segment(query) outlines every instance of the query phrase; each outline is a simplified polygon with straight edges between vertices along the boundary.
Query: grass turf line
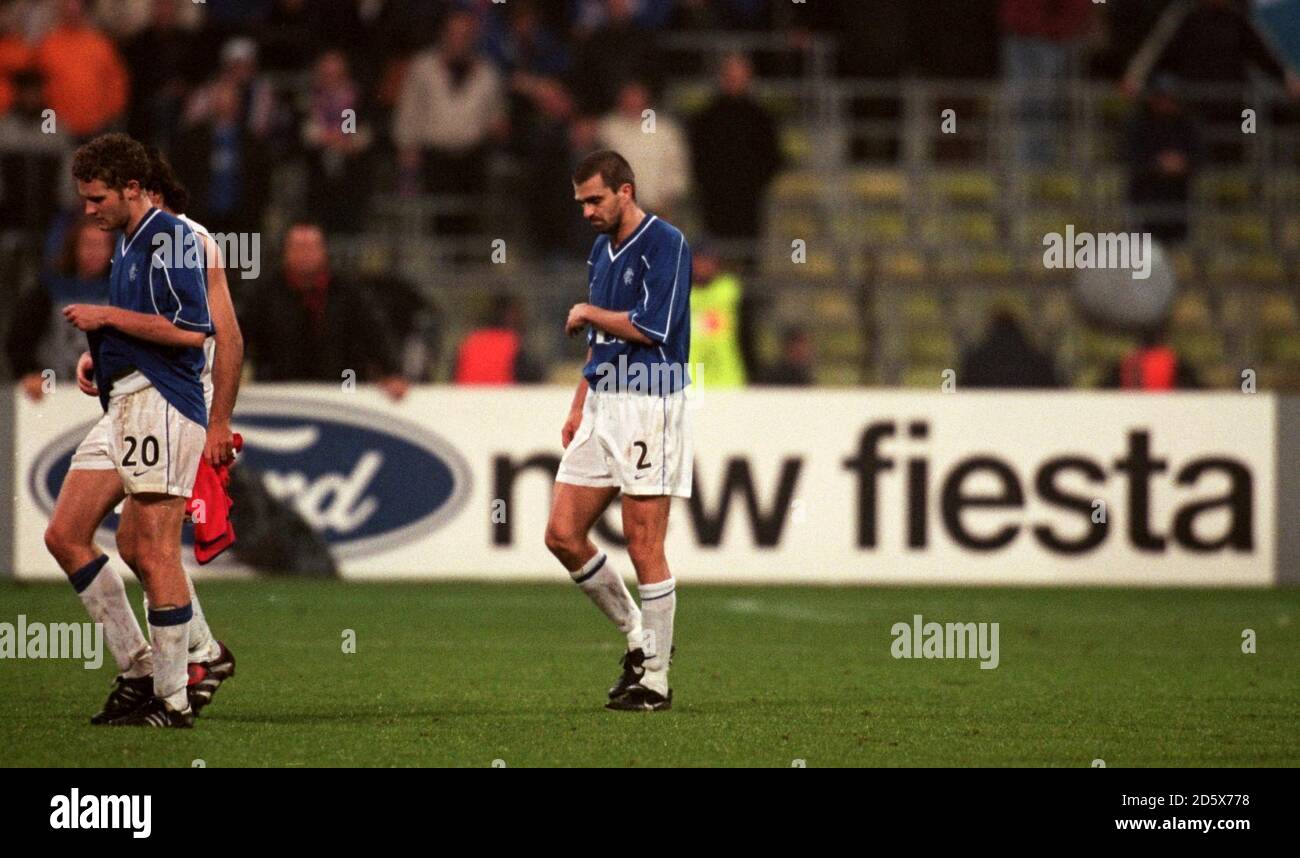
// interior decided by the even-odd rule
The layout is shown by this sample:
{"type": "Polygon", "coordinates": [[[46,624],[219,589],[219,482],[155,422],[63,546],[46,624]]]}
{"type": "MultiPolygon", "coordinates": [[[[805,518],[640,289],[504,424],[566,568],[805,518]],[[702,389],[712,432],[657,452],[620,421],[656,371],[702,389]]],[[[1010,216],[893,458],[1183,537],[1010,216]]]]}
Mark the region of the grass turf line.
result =
{"type": "MultiPolygon", "coordinates": [[[[235,650],[239,670],[190,732],[93,728],[86,719],[103,703],[113,672],[111,655],[99,671],[85,671],[78,661],[0,659],[0,766],[190,766],[196,758],[211,766],[486,766],[503,759],[507,766],[790,766],[796,758],[811,766],[1086,766],[1102,758],[1108,767],[1300,765],[1300,590],[1204,590],[835,588],[684,586],[680,592],[672,713],[605,712],[605,691],[617,674],[622,638],[572,586],[462,583],[344,584],[268,581],[204,582],[199,591],[215,633],[235,650]],[[976,660],[895,660],[889,627],[918,613],[927,621],[1000,622],[1000,667],[981,671],[976,660]],[[1248,627],[1258,634],[1258,654],[1242,654],[1241,634],[1248,627]],[[341,651],[346,628],[356,632],[356,654],[341,651]]],[[[0,583],[0,622],[84,622],[82,606],[67,586],[0,583]]]]}

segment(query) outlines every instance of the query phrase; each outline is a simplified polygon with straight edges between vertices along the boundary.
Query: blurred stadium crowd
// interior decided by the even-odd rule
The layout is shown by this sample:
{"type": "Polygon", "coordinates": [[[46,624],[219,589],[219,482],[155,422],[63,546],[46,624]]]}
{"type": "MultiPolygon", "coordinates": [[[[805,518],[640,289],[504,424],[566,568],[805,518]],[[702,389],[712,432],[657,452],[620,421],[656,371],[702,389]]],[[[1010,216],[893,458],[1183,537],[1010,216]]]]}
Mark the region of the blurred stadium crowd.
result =
{"type": "Polygon", "coordinates": [[[564,310],[585,297],[584,261],[593,237],[571,197],[571,166],[594,147],[617,148],[634,164],[642,207],[682,225],[697,252],[693,361],[706,365],[706,384],[939,384],[944,369],[956,369],[958,386],[1236,386],[1245,367],[1257,371],[1261,388],[1300,389],[1300,136],[1297,119],[1300,2],[1200,0],[599,0],[9,0],[0,6],[0,302],[6,309],[4,369],[38,396],[42,368],[69,379],[81,339],[56,314],[66,302],[104,300],[111,239],[81,221],[66,161],[80,140],[119,129],[162,149],[189,190],[187,213],[214,231],[261,235],[258,276],[230,273],[255,379],[337,381],[348,368],[399,397],[408,382],[512,383],[573,378],[582,344],[562,338],[564,310]],[[1179,286],[1161,324],[1125,325],[1122,309],[1104,321],[1079,313],[1072,274],[1043,267],[1042,237],[1067,225],[1097,232],[1148,230],[1161,242],[1179,286]]]}

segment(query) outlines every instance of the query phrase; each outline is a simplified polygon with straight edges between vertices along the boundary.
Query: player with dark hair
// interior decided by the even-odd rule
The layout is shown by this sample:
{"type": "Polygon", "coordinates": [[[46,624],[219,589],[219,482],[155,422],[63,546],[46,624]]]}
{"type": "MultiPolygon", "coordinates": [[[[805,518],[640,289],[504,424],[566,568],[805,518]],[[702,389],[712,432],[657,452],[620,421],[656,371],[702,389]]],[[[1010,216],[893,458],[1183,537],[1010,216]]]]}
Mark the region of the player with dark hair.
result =
{"type": "Polygon", "coordinates": [[[204,342],[213,329],[203,265],[186,264],[191,251],[202,255],[198,234],[184,222],[152,205],[146,189],[153,175],[148,154],[143,145],[123,134],[107,134],[82,145],[74,155],[72,170],[87,215],[106,231],[123,230],[114,253],[108,306],[71,305],[63,311],[70,322],[89,336],[95,388],[105,412],[75,452],[44,538],[48,548],[67,574],[94,621],[103,625],[106,641],[121,672],[104,710],[91,721],[97,724],[192,727],[194,716],[188,692],[189,629],[194,613],[188,580],[180,561],[182,524],[206,438],[207,413],[201,380],[204,342]],[[95,529],[125,492],[126,498],[117,534],[117,551],[142,581],[148,597],[150,641],[145,641],[128,601],[120,575],[105,567],[109,557],[94,544],[95,529]],[[166,253],[165,242],[180,235],[185,246],[166,253]]]}
{"type": "Polygon", "coordinates": [[[689,383],[691,253],[680,230],[641,209],[636,200],[636,181],[630,164],[616,152],[605,150],[586,156],[573,175],[575,195],[588,221],[599,233],[588,260],[589,302],[573,306],[564,326],[570,336],[587,328],[588,359],[561,436],[565,451],[558,470],[545,541],[582,590],[628,638],[622,674],[610,691],[607,708],[632,711],[667,710],[673,702],[668,680],[676,602],[675,587],[663,549],[672,498],[691,495],[693,451],[685,388],[689,383]],[[589,537],[590,529],[621,490],[624,538],[638,579],[641,604],[639,610],[624,582],[589,537]]]}

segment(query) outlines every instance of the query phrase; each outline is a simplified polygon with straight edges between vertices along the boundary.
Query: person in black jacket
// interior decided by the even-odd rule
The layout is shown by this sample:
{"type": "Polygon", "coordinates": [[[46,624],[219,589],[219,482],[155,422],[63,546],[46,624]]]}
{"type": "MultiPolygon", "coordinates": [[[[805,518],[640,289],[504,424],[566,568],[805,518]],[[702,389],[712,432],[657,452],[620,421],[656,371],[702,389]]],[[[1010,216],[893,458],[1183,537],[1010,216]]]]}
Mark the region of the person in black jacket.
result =
{"type": "Polygon", "coordinates": [[[260,381],[374,382],[394,400],[402,399],[410,385],[398,372],[397,340],[376,298],[369,296],[331,270],[324,233],[318,225],[300,221],[289,228],[284,238],[281,269],[270,283],[257,283],[247,296],[239,314],[255,378],[260,381]]]}
{"type": "Polygon", "coordinates": [[[1053,388],[1059,386],[1057,374],[1050,357],[1030,342],[1013,312],[1005,309],[994,312],[983,340],[964,353],[957,380],[958,388],[1053,388]]]}
{"type": "Polygon", "coordinates": [[[731,54],[724,60],[720,77],[720,92],[692,121],[690,131],[693,173],[707,233],[714,238],[754,240],[760,234],[767,189],[782,163],[775,121],[766,109],[755,100],[750,92],[752,68],[747,58],[739,54],[731,54]]]}

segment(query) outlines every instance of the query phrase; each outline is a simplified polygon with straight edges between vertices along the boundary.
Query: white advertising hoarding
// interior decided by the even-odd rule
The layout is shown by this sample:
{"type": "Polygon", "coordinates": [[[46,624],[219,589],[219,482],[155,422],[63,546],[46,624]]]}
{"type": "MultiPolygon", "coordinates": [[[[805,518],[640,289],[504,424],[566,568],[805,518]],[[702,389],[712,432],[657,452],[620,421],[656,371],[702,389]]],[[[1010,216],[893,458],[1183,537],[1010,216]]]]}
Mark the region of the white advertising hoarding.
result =
{"type": "MultiPolygon", "coordinates": [[[[1261,586],[1275,581],[1276,399],[1268,394],[933,393],[758,389],[705,394],[694,403],[695,497],[674,502],[667,550],[671,567],[684,581],[870,584],[1053,584],[1261,586]]],[[[258,470],[270,491],[292,504],[329,540],[346,578],[510,578],[566,580],[542,541],[563,421],[572,392],[565,388],[416,388],[398,404],[372,390],[303,385],[251,385],[241,392],[236,422],[247,443],[243,466],[258,470]]],[[[39,403],[16,401],[16,575],[25,579],[60,577],[43,546],[43,530],[72,451],[99,411],[96,401],[62,389],[39,403]]],[[[596,540],[617,550],[618,505],[612,507],[596,540]]],[[[216,576],[233,567],[224,559],[208,568],[216,576]]],[[[102,541],[111,547],[111,519],[102,541]]]]}

